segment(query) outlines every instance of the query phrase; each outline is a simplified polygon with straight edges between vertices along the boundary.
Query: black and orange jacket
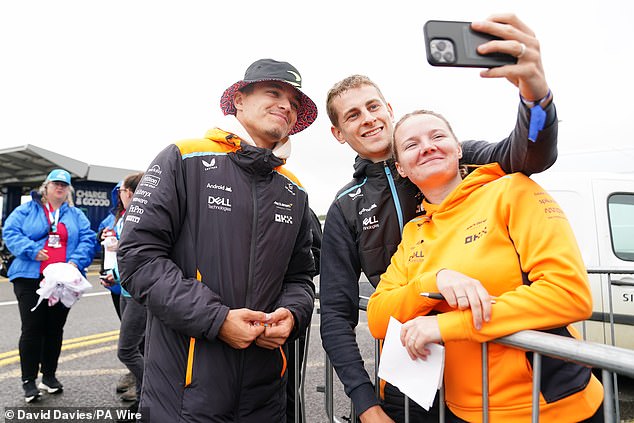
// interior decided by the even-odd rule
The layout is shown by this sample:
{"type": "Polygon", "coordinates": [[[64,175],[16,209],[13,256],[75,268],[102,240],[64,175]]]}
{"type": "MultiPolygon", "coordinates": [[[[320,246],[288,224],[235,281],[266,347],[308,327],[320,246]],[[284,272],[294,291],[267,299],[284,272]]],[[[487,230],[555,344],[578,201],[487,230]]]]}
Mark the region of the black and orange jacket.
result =
{"type": "Polygon", "coordinates": [[[313,308],[314,292],[311,276],[314,270],[311,248],[310,218],[307,194],[295,177],[282,167],[283,161],[269,150],[247,145],[237,136],[219,129],[211,129],[204,139],[184,141],[168,146],[152,162],[138,186],[127,213],[118,257],[123,285],[135,299],[148,307],[148,321],[146,333],[145,368],[141,406],[150,411],[152,422],[242,421],[246,415],[259,421],[282,421],[285,415],[284,391],[286,358],[284,351],[263,349],[254,344],[243,350],[235,350],[216,337],[230,309],[246,308],[270,313],[279,307],[286,307],[293,313],[296,325],[289,340],[303,332],[309,323],[313,308]]]}

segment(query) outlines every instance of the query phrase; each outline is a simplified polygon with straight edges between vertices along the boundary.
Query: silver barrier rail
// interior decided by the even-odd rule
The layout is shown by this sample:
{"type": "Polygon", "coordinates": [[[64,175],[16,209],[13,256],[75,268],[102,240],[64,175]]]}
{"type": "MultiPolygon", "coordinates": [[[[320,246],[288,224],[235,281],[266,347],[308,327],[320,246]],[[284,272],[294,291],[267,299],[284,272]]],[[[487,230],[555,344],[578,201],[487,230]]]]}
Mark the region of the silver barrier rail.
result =
{"type": "MultiPolygon", "coordinates": [[[[634,270],[611,268],[587,268],[588,275],[595,274],[603,274],[607,276],[608,306],[608,319],[610,326],[610,344],[614,346],[616,342],[614,309],[613,298],[613,293],[612,289],[613,285],[624,286],[630,286],[634,287],[634,279],[629,277],[625,277],[621,279],[613,279],[612,276],[616,274],[624,274],[629,275],[634,274],[634,270]]],[[[611,383],[613,391],[616,393],[615,413],[617,421],[620,421],[620,413],[618,401],[618,383],[617,374],[613,372],[611,381],[604,380],[604,389],[607,383],[611,383]]],[[[586,332],[586,322],[582,322],[583,332],[583,339],[587,339],[586,332]]],[[[589,318],[589,320],[603,321],[603,315],[589,318]]],[[[604,378],[607,376],[603,374],[604,378]]]]}
{"type": "MultiPolygon", "coordinates": [[[[533,422],[538,422],[540,373],[541,363],[535,363],[541,360],[541,355],[552,357],[577,363],[583,365],[602,369],[604,392],[604,416],[606,422],[618,421],[615,410],[618,409],[618,391],[614,391],[612,380],[612,375],[619,374],[634,378],[634,351],[613,346],[586,341],[582,341],[557,335],[531,330],[525,330],[496,340],[492,342],[534,352],[533,370],[533,422]]],[[[487,395],[487,390],[482,392],[487,395]]]]}
{"type": "MultiPolygon", "coordinates": [[[[614,310],[612,298],[612,285],[634,286],[634,278],[627,277],[616,280],[612,279],[613,274],[634,274],[634,270],[610,268],[587,268],[588,274],[604,274],[608,276],[609,318],[612,345],[583,341],[537,331],[523,331],[491,341],[527,351],[533,352],[533,399],[532,422],[539,422],[539,399],[541,380],[541,359],[542,355],[575,362],[583,365],[602,369],[602,382],[604,390],[604,418],[606,422],[620,421],[617,378],[619,374],[634,378],[634,351],[615,346],[614,317],[614,310]]],[[[340,423],[334,416],[333,403],[333,367],[326,354],[325,370],[326,385],[324,390],[327,415],[330,422],[340,423]]],[[[485,342],[482,346],[483,378],[483,421],[488,423],[488,384],[487,345],[485,342]]],[[[375,388],[378,396],[379,387],[378,370],[380,356],[378,340],[375,344],[375,388]]],[[[444,393],[441,388],[440,393],[440,407],[439,422],[444,423],[445,416],[444,403],[444,393]]],[[[361,311],[366,311],[368,298],[360,296],[359,307],[361,311]]],[[[356,422],[357,417],[351,402],[350,422],[356,422]]],[[[409,415],[407,407],[405,413],[405,422],[409,423],[409,415]]],[[[406,397],[406,408],[409,401],[406,397]]]]}

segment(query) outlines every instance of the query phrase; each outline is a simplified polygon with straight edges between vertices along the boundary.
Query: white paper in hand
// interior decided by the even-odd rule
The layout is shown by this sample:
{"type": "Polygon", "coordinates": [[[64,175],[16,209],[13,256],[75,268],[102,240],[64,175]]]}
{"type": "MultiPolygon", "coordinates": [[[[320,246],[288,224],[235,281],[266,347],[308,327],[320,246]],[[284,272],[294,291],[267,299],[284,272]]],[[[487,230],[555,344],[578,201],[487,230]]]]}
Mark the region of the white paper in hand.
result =
{"type": "Polygon", "coordinates": [[[428,344],[427,348],[432,352],[425,361],[420,359],[412,360],[409,356],[405,348],[400,341],[400,333],[402,324],[397,320],[391,317],[382,351],[378,374],[380,378],[385,380],[398,388],[403,393],[426,410],[430,408],[433,403],[436,394],[442,383],[444,364],[444,347],[438,344],[428,344]]]}

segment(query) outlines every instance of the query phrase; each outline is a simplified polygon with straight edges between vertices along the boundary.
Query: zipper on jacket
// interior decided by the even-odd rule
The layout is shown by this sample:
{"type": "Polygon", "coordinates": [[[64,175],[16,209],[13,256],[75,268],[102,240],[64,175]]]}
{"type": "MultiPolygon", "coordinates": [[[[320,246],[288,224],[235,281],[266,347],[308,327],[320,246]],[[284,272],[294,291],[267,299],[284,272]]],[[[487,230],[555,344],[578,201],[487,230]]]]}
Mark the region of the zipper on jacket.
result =
{"type": "Polygon", "coordinates": [[[403,229],[404,225],[403,219],[403,215],[398,194],[391,171],[387,162],[384,162],[384,169],[390,188],[393,200],[394,201],[399,223],[400,234],[402,234],[403,229]]]}
{"type": "Polygon", "coordinates": [[[256,180],[251,180],[251,189],[253,205],[252,231],[251,236],[249,259],[249,265],[247,287],[245,302],[245,307],[250,308],[251,306],[251,291],[254,277],[255,257],[257,234],[257,216],[258,214],[257,199],[256,180]]]}
{"type": "MultiPolygon", "coordinates": [[[[255,259],[255,255],[257,235],[257,218],[258,214],[257,199],[257,185],[254,179],[251,182],[251,191],[253,204],[252,209],[252,229],[250,242],[249,263],[246,297],[245,298],[245,308],[251,308],[251,293],[254,277],[255,259]]],[[[240,356],[238,373],[239,377],[239,386],[242,386],[246,356],[246,350],[240,350],[239,352],[240,356]]],[[[235,408],[234,417],[237,423],[239,420],[239,404],[242,402],[240,397],[242,392],[240,389],[240,394],[235,408]]]]}

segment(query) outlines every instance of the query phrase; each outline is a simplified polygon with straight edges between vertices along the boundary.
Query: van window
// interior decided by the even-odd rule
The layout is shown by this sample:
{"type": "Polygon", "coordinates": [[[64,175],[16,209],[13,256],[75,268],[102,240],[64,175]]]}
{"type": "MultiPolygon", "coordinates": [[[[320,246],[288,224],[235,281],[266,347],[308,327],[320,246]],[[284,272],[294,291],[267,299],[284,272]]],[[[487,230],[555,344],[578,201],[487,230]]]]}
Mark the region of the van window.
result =
{"type": "Polygon", "coordinates": [[[608,199],[608,211],[610,226],[613,251],[619,259],[629,261],[634,261],[634,194],[611,194],[608,199]]]}

